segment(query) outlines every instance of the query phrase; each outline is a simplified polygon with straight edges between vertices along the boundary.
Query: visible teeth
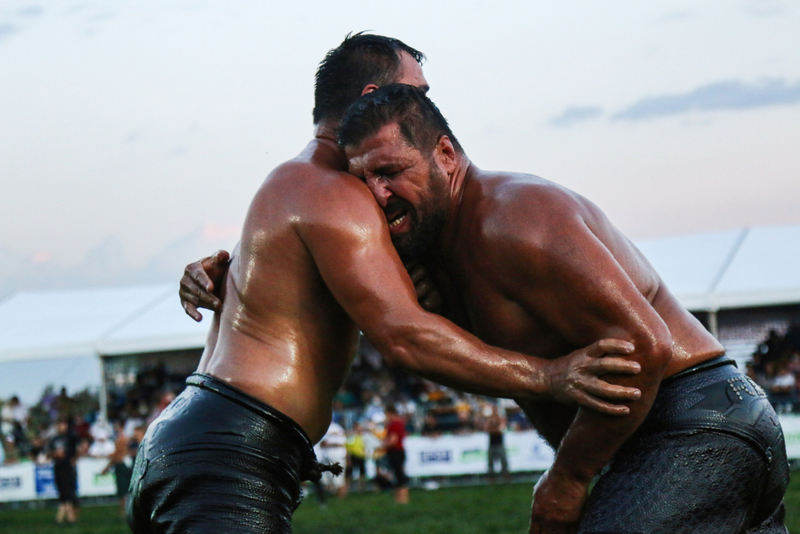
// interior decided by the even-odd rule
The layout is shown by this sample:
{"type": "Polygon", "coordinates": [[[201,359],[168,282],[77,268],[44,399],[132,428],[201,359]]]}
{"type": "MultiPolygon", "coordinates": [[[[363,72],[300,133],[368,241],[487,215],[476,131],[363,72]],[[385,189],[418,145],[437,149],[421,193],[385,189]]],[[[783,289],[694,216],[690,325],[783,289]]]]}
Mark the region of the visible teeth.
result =
{"type": "Polygon", "coordinates": [[[390,227],[395,227],[402,223],[406,217],[406,214],[403,215],[394,221],[390,223],[389,224],[390,227]]]}

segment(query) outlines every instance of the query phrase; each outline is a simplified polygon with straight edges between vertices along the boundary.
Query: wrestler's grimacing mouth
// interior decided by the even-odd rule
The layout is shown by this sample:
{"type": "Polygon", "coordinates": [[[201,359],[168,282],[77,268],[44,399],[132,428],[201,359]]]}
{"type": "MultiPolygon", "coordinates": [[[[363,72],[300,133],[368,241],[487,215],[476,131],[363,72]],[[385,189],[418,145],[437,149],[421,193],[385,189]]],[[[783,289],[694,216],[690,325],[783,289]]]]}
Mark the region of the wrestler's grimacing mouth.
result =
{"type": "Polygon", "coordinates": [[[390,228],[396,227],[403,223],[408,215],[408,211],[404,209],[400,209],[386,215],[387,221],[390,228]]]}
{"type": "Polygon", "coordinates": [[[403,213],[402,215],[390,222],[389,221],[389,226],[390,228],[399,226],[404,221],[407,216],[407,213],[403,213]]]}

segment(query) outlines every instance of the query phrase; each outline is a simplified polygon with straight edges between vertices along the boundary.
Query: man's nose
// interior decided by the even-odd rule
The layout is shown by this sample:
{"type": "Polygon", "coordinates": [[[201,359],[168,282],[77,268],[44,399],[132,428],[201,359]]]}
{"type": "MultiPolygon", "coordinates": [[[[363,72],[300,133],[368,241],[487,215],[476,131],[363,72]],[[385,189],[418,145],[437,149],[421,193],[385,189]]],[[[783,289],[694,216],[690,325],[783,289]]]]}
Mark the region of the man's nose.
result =
{"type": "Polygon", "coordinates": [[[389,198],[392,194],[389,190],[385,181],[379,177],[368,179],[367,184],[376,200],[381,208],[385,208],[389,198]]]}

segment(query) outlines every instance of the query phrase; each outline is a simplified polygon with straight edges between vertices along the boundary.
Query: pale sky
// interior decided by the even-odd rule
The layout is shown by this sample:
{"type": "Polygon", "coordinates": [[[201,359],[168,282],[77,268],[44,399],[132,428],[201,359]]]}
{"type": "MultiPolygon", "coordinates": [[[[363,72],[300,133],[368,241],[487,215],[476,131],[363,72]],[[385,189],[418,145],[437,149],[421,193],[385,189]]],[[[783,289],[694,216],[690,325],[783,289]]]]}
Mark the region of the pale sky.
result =
{"type": "Polygon", "coordinates": [[[314,2],[101,0],[93,2],[4,0],[0,9],[0,281],[29,288],[41,283],[20,273],[54,277],[65,268],[87,273],[105,242],[128,268],[140,268],[188,236],[200,236],[172,262],[180,265],[215,249],[218,242],[234,244],[252,194],[272,167],[297,154],[312,136],[313,76],[318,62],[351,31],[369,30],[399,38],[429,56],[423,68],[432,88],[430,93],[471,158],[480,168],[530,172],[565,185],[595,201],[630,238],[654,237],[741,227],[800,223],[800,4],[782,0],[694,1],[497,1],[314,2]]]}

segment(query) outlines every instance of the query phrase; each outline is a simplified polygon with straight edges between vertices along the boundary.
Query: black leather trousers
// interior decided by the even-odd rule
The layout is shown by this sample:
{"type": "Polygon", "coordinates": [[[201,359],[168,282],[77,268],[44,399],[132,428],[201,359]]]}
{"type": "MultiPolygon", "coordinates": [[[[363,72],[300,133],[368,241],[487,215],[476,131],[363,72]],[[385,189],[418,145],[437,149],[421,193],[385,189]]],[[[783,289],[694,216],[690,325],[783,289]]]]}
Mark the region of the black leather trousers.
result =
{"type": "Polygon", "coordinates": [[[313,477],[317,466],[311,442],[303,430],[292,420],[271,407],[208,375],[193,375],[187,379],[187,387],[150,427],[138,451],[131,483],[131,494],[128,504],[128,522],[134,534],[223,533],[291,533],[291,515],[301,500],[300,482],[313,477]]]}
{"type": "Polygon", "coordinates": [[[599,478],[589,497],[579,531],[583,534],[667,534],[733,534],[737,533],[762,534],[785,533],[783,497],[788,483],[789,473],[783,434],[776,415],[762,390],[736,368],[732,361],[722,357],[699,365],[666,380],[662,384],[653,407],[642,425],[618,452],[599,478]]]}

